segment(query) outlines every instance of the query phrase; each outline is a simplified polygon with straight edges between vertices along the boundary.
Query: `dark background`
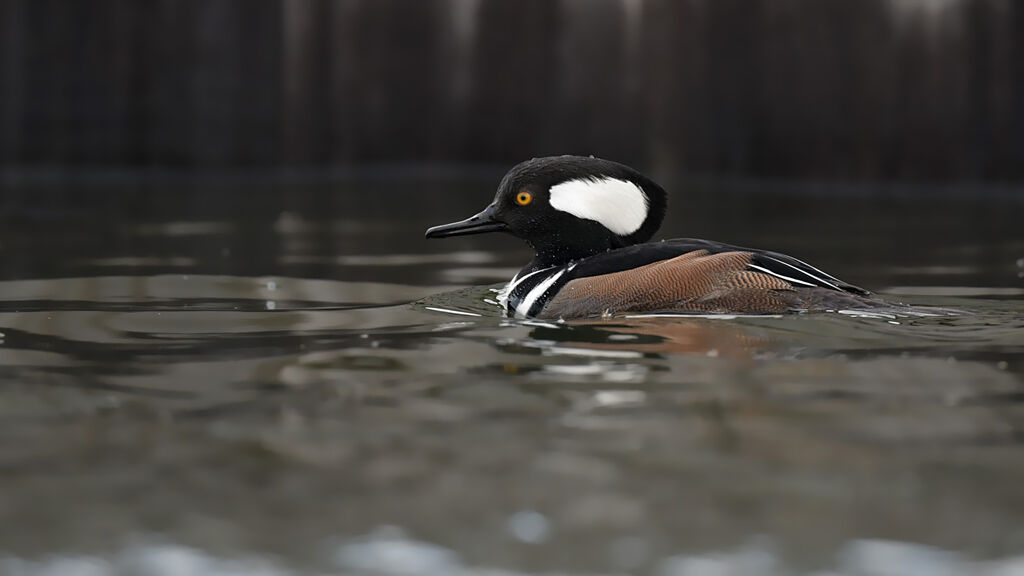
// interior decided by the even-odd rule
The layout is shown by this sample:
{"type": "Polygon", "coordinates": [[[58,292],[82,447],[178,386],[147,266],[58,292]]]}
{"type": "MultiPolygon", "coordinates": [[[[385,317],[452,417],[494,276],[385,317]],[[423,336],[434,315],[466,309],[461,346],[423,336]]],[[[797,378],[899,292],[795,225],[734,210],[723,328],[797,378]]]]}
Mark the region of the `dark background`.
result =
{"type": "Polygon", "coordinates": [[[596,154],[645,167],[699,174],[856,180],[959,180],[1018,181],[1024,174],[1024,3],[1010,0],[329,0],[0,0],[0,163],[7,166],[319,167],[373,163],[511,163],[528,157],[558,153],[596,154]]]}

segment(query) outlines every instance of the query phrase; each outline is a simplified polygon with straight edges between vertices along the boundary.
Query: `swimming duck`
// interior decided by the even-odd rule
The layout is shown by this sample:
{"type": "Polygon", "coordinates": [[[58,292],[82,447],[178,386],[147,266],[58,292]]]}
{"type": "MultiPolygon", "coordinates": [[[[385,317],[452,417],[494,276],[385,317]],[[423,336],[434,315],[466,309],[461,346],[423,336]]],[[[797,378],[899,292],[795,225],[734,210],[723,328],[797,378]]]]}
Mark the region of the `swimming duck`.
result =
{"type": "Polygon", "coordinates": [[[667,208],[667,193],[657,183],[628,166],[599,158],[576,156],[557,156],[531,159],[514,166],[502,179],[493,202],[479,213],[465,220],[428,228],[425,238],[440,238],[490,232],[506,232],[526,241],[535,251],[534,257],[503,289],[500,297],[508,315],[522,318],[563,319],[631,313],[769,314],[871,307],[885,303],[869,298],[870,292],[839,279],[793,257],[770,251],[746,248],[708,240],[686,238],[649,242],[661,224],[667,208]]]}

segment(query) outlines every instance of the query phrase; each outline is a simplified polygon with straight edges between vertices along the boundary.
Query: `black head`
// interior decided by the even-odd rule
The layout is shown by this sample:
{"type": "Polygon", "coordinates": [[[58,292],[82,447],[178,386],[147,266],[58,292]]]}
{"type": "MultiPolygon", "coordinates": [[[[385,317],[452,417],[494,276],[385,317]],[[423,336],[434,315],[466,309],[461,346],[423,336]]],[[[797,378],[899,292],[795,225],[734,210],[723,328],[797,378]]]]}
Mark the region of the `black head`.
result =
{"type": "Polygon", "coordinates": [[[507,232],[528,242],[536,252],[533,267],[557,265],[609,250],[648,241],[661,225],[667,205],[667,195],[661,187],[632,168],[603,159],[577,156],[558,156],[532,159],[516,165],[502,179],[493,202],[479,213],[465,220],[427,229],[426,238],[439,238],[496,231],[507,232]]]}

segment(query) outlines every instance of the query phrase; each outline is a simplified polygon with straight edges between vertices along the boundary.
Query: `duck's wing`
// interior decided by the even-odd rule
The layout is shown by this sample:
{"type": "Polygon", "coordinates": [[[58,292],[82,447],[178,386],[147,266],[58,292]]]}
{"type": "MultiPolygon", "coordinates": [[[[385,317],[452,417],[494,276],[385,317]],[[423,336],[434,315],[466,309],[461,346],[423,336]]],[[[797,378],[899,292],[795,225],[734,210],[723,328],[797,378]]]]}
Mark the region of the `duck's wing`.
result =
{"type": "Polygon", "coordinates": [[[728,252],[738,252],[751,255],[745,267],[748,270],[763,273],[786,281],[795,286],[824,288],[869,297],[869,291],[843,281],[804,262],[788,255],[770,251],[748,248],[702,239],[682,238],[632,246],[596,255],[580,261],[566,280],[617,272],[676,257],[690,252],[703,250],[710,254],[718,254],[728,252]]]}
{"type": "Polygon", "coordinates": [[[771,275],[745,269],[751,257],[749,253],[734,251],[712,254],[701,248],[678,256],[615,272],[573,278],[564,283],[534,315],[544,318],[578,318],[603,314],[666,312],[773,314],[800,309],[800,298],[792,284],[771,275]]]}
{"type": "Polygon", "coordinates": [[[778,253],[751,249],[699,239],[677,239],[618,249],[581,260],[545,277],[534,286],[526,286],[509,311],[521,316],[557,317],[570,318],[629,311],[669,311],[763,313],[775,313],[804,308],[804,297],[808,291],[820,291],[857,298],[867,295],[867,291],[857,288],[794,258],[778,253]]]}

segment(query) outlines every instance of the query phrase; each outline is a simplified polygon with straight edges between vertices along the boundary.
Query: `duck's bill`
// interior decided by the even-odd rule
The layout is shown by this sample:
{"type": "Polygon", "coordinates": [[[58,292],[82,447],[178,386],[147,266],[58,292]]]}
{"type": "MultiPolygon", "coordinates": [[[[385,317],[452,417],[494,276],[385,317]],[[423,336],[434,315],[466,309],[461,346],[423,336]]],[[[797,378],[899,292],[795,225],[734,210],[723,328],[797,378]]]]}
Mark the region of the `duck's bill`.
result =
{"type": "Polygon", "coordinates": [[[508,228],[506,224],[495,219],[493,206],[489,206],[487,209],[465,220],[432,227],[426,230],[425,238],[439,238],[502,231],[508,228]]]}

